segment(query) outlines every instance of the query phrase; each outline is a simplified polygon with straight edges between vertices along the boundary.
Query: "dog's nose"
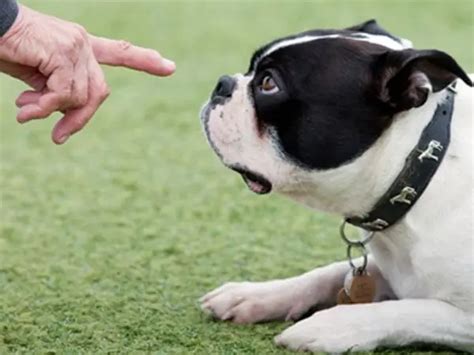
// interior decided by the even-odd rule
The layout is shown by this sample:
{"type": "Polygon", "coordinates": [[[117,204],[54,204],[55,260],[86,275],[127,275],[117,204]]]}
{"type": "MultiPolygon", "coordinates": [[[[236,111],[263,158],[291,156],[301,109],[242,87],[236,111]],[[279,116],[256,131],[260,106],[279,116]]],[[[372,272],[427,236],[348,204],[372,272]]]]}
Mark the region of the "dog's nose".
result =
{"type": "Polygon", "coordinates": [[[236,80],[228,75],[223,75],[225,76],[220,77],[218,81],[217,85],[212,94],[211,99],[213,100],[221,98],[230,98],[236,86],[236,80]]]}

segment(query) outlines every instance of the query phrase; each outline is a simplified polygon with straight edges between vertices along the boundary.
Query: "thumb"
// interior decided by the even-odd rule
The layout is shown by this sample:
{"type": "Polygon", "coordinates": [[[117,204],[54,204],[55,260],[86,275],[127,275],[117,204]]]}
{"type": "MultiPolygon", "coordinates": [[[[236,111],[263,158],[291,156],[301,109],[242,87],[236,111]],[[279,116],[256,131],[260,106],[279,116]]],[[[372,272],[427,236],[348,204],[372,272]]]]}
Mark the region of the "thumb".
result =
{"type": "Polygon", "coordinates": [[[174,73],[176,66],[174,62],[163,57],[155,50],[135,46],[125,41],[118,41],[89,35],[90,39],[96,59],[100,64],[115,66],[121,66],[159,76],[168,76],[174,73]]]}

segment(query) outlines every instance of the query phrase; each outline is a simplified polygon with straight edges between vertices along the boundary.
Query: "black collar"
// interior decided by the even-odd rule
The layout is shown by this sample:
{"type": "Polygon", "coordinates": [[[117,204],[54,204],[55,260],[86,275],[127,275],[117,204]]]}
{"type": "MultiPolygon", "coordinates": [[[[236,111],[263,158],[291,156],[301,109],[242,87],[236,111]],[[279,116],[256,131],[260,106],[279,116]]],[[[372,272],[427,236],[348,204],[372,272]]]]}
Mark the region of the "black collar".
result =
{"type": "Polygon", "coordinates": [[[428,185],[441,163],[450,142],[450,127],[454,104],[455,84],[447,89],[447,97],[437,107],[433,117],[423,131],[417,144],[407,157],[404,167],[388,190],[375,205],[371,211],[362,217],[350,217],[346,219],[347,222],[369,231],[381,231],[393,225],[403,217],[417,201],[428,185]]]}

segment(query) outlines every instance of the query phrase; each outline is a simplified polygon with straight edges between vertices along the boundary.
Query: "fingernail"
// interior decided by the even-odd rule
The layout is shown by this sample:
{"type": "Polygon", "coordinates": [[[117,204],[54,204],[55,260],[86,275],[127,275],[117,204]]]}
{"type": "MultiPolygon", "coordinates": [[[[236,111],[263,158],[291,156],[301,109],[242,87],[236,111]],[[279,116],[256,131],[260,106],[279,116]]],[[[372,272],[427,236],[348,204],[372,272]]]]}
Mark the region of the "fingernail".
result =
{"type": "Polygon", "coordinates": [[[166,68],[167,69],[171,71],[174,71],[176,68],[176,64],[172,61],[168,59],[164,58],[163,60],[163,64],[166,68]]]}
{"type": "Polygon", "coordinates": [[[61,144],[65,143],[69,138],[71,136],[68,134],[66,134],[62,136],[58,139],[58,143],[61,144]]]}
{"type": "Polygon", "coordinates": [[[21,110],[18,110],[16,118],[18,123],[22,124],[26,122],[27,121],[24,116],[24,110],[20,109],[21,110]]]}

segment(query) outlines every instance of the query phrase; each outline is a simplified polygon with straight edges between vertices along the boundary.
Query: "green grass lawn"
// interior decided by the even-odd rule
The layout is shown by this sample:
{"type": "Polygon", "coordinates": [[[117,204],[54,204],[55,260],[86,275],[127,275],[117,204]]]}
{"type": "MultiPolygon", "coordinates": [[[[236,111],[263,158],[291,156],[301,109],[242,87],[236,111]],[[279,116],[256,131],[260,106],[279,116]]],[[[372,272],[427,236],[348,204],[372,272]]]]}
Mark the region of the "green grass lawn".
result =
{"type": "Polygon", "coordinates": [[[278,196],[259,197],[249,192],[239,177],[223,168],[209,148],[201,132],[198,114],[200,107],[221,74],[245,70],[253,49],[278,36],[318,27],[344,27],[375,17],[385,28],[412,40],[418,47],[443,49],[454,56],[469,71],[474,70],[472,1],[286,1],[167,1],[24,1],[39,10],[79,22],[96,34],[127,39],[157,49],[177,62],[178,70],[174,77],[161,79],[116,69],[106,69],[112,94],[87,128],[62,147],[53,146],[49,137],[55,118],[22,126],[16,123],[14,99],[23,86],[4,76],[0,77],[0,128],[1,140],[0,173],[1,203],[0,226],[0,353],[122,353],[153,352],[163,354],[259,354],[286,353],[273,345],[272,338],[289,324],[280,323],[252,326],[239,326],[211,321],[199,311],[197,300],[202,294],[228,280],[259,280],[291,276],[344,257],[345,249],[337,234],[338,219],[310,211],[278,196]]]}

